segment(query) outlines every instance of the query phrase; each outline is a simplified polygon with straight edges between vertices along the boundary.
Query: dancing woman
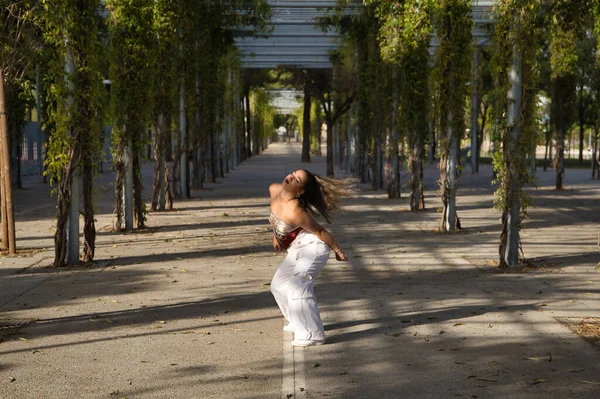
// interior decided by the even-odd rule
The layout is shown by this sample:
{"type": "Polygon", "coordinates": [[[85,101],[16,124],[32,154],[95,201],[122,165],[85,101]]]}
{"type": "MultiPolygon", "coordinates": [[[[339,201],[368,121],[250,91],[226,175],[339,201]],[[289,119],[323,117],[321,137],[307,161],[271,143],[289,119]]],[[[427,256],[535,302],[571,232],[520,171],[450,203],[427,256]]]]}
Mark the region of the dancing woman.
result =
{"type": "Polygon", "coordinates": [[[331,248],[335,253],[337,261],[348,261],[347,257],[329,232],[315,221],[314,217],[321,215],[330,223],[330,212],[339,208],[339,197],[351,194],[348,180],[339,180],[320,176],[305,170],[298,170],[286,176],[282,183],[270,184],[270,207],[271,211],[269,219],[274,231],[273,246],[278,251],[287,250],[287,255],[273,277],[270,288],[284,316],[289,323],[284,327],[284,331],[294,332],[293,346],[306,346],[319,345],[325,342],[324,331],[314,293],[314,283],[318,274],[325,267],[331,248]]]}

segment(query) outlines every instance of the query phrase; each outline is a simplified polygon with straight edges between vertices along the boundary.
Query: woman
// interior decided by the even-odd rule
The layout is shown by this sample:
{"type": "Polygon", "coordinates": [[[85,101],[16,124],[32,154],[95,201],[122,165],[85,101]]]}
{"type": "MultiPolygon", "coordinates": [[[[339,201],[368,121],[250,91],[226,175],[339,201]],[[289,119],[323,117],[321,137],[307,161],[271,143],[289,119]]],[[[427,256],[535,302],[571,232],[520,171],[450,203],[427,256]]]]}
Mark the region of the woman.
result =
{"type": "Polygon", "coordinates": [[[288,175],[281,184],[276,183],[269,186],[271,211],[269,219],[274,231],[273,246],[278,251],[287,250],[288,254],[273,277],[271,284],[271,290],[284,316],[290,323],[284,327],[284,331],[294,332],[293,346],[306,346],[319,345],[325,342],[323,325],[319,313],[314,292],[314,281],[318,274],[324,267],[329,257],[330,249],[334,250],[337,261],[349,261],[346,256],[330,233],[313,219],[320,214],[330,223],[330,212],[339,208],[339,197],[350,194],[348,181],[322,177],[305,170],[298,170],[288,175]]]}

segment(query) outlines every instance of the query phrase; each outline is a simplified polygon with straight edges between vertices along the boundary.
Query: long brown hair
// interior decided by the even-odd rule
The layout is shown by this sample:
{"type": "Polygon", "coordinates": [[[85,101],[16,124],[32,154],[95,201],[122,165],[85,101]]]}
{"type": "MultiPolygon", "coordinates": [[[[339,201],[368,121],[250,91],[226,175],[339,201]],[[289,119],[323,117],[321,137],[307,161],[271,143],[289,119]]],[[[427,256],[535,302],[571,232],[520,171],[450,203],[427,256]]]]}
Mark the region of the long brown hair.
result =
{"type": "Polygon", "coordinates": [[[334,211],[340,208],[340,198],[344,196],[351,196],[354,192],[354,179],[337,179],[323,176],[304,170],[307,176],[307,180],[304,185],[304,193],[300,195],[299,200],[302,207],[310,214],[314,216],[322,215],[328,223],[331,223],[330,212],[334,211]]]}

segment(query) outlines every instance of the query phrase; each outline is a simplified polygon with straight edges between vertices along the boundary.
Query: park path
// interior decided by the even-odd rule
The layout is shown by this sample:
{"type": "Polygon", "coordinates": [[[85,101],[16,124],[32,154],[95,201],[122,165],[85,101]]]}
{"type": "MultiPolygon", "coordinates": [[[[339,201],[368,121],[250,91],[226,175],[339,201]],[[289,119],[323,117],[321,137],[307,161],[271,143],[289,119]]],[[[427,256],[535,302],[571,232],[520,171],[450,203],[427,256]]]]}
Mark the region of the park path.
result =
{"type": "MultiPolygon", "coordinates": [[[[346,201],[345,211],[329,226],[351,258],[350,264],[331,261],[318,281],[316,290],[326,328],[327,345],[293,350],[267,285],[283,255],[272,252],[268,216],[267,186],[299,167],[299,144],[274,143],[261,155],[249,159],[217,183],[192,193],[193,199],[176,203],[176,211],[149,214],[147,230],[123,234],[111,233],[112,215],[111,172],[98,177],[98,258],[95,267],[57,271],[46,268],[52,258],[52,201],[45,186],[33,179],[26,180],[26,189],[17,193],[16,206],[19,243],[30,250],[21,258],[0,258],[0,320],[18,322],[36,321],[21,328],[0,343],[0,398],[265,398],[310,397],[357,398],[536,397],[595,398],[600,388],[600,350],[569,330],[565,324],[585,318],[600,320],[600,282],[595,268],[600,260],[597,237],[600,220],[600,185],[584,170],[567,170],[567,191],[552,191],[553,172],[540,172],[539,188],[531,191],[537,202],[523,228],[523,250],[537,267],[499,274],[494,266],[500,229],[497,212],[492,207],[491,170],[484,165],[478,175],[465,174],[460,182],[458,208],[464,230],[444,235],[435,231],[439,220],[435,166],[426,167],[427,211],[409,213],[406,198],[392,201],[363,185],[360,194],[346,201]]],[[[325,171],[324,157],[315,157],[308,168],[320,174],[325,171]]],[[[146,188],[151,187],[151,166],[145,170],[146,188]]]]}

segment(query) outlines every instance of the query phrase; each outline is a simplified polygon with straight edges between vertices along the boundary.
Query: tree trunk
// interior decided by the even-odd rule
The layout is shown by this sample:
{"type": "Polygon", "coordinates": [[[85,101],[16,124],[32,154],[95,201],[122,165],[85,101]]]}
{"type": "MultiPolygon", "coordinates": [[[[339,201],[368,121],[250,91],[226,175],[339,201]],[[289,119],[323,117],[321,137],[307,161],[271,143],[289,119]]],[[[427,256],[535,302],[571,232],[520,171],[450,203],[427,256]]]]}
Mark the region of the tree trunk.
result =
{"type": "Polygon", "coordinates": [[[424,188],[423,184],[424,168],[424,160],[421,156],[420,167],[420,178],[419,182],[420,186],[419,188],[420,196],[420,209],[423,210],[425,209],[425,203],[424,188]]]}
{"type": "Polygon", "coordinates": [[[478,134],[477,149],[476,147],[477,154],[476,171],[479,172],[479,166],[480,162],[482,145],[484,137],[485,130],[487,118],[487,112],[490,105],[486,102],[485,102],[479,106],[480,112],[479,110],[481,120],[481,124],[478,130],[478,134]]]}
{"type": "MultiPolygon", "coordinates": [[[[211,129],[210,138],[210,151],[211,157],[210,155],[211,173],[211,183],[217,183],[218,167],[218,157],[217,140],[215,132],[216,128],[216,120],[213,124],[213,129],[211,129]]],[[[254,155],[258,155],[258,145],[255,146],[256,151],[254,155]]],[[[255,133],[256,135],[256,130],[255,133]]]]}
{"type": "Polygon", "coordinates": [[[69,166],[57,185],[57,210],[56,229],[54,237],[55,251],[55,257],[53,263],[53,267],[62,267],[66,265],[66,259],[68,250],[67,245],[67,223],[69,218],[69,214],[71,199],[71,187],[72,173],[69,166]]]}
{"type": "Polygon", "coordinates": [[[136,222],[137,228],[141,229],[145,227],[145,211],[142,196],[143,187],[142,182],[141,157],[138,150],[132,154],[133,168],[134,207],[134,214],[136,222]]]}
{"type": "Polygon", "coordinates": [[[249,96],[250,96],[249,88],[246,86],[244,94],[245,103],[246,121],[245,125],[246,129],[246,150],[245,152],[248,159],[252,156],[251,146],[252,132],[251,126],[252,122],[251,117],[250,100],[249,96]]]}
{"type": "Polygon", "coordinates": [[[1,194],[2,214],[2,218],[1,222],[3,227],[2,242],[3,249],[8,248],[10,255],[16,255],[16,241],[12,189],[10,149],[10,142],[8,136],[8,126],[5,102],[4,85],[4,73],[0,66],[0,157],[1,161],[0,182],[2,186],[1,194]]]}
{"type": "MultiPolygon", "coordinates": [[[[390,150],[391,160],[391,164],[390,177],[388,185],[388,198],[401,198],[400,180],[399,135],[397,124],[398,94],[397,90],[395,87],[393,93],[392,110],[390,140],[391,152],[390,150]]],[[[396,80],[395,76],[393,80],[396,80]]]]}
{"type": "Polygon", "coordinates": [[[309,90],[308,91],[308,86],[305,82],[304,91],[304,100],[303,119],[303,123],[302,130],[303,134],[302,149],[301,162],[311,162],[310,154],[311,134],[311,109],[312,103],[309,90]]]}
{"type": "Polygon", "coordinates": [[[557,130],[557,135],[556,150],[554,164],[556,172],[556,176],[555,185],[556,190],[563,190],[564,172],[564,165],[565,135],[565,131],[561,129],[557,130]]]}
{"type": "Polygon", "coordinates": [[[470,162],[472,174],[478,172],[477,151],[479,146],[478,139],[478,109],[480,105],[478,88],[479,84],[479,60],[480,52],[479,48],[475,48],[473,54],[472,76],[471,83],[471,90],[472,88],[471,98],[471,158],[470,162]]]}
{"type": "Polygon", "coordinates": [[[580,90],[580,97],[578,110],[579,122],[579,155],[578,159],[580,164],[583,164],[583,152],[584,140],[585,118],[585,105],[583,93],[583,87],[580,90]]]}
{"type": "Polygon", "coordinates": [[[95,158],[92,154],[88,154],[83,157],[83,166],[82,170],[83,174],[82,178],[83,182],[83,212],[84,224],[83,228],[84,236],[84,245],[82,257],[83,262],[89,262],[93,261],[95,252],[95,241],[96,235],[93,202],[93,188],[94,168],[95,158]]]}
{"type": "Polygon", "coordinates": [[[115,170],[115,217],[114,230],[118,232],[122,231],[124,219],[124,196],[125,174],[125,138],[120,136],[113,152],[113,163],[115,170]]]}
{"type": "MultiPolygon", "coordinates": [[[[68,151],[69,161],[58,181],[57,188],[57,210],[56,229],[54,237],[55,249],[55,258],[53,262],[53,267],[62,267],[66,265],[69,252],[69,240],[78,240],[78,237],[68,237],[68,225],[72,202],[72,192],[73,182],[76,160],[78,157],[78,145],[68,151]]],[[[75,138],[74,142],[78,142],[75,138]]]]}
{"type": "Polygon", "coordinates": [[[409,184],[410,188],[410,211],[416,211],[420,210],[421,200],[421,192],[422,184],[421,179],[422,167],[421,169],[422,161],[422,142],[420,134],[413,131],[411,135],[412,137],[410,148],[409,169],[411,175],[409,184]]]}
{"type": "Polygon", "coordinates": [[[327,154],[326,158],[327,166],[327,176],[334,177],[333,153],[333,134],[332,136],[333,123],[330,112],[326,112],[326,116],[327,136],[326,140],[327,144],[327,154]]]}
{"type": "MultiPolygon", "coordinates": [[[[597,174],[597,178],[599,178],[600,180],[600,157],[598,145],[598,130],[597,125],[594,129],[593,140],[593,151],[591,160],[592,166],[592,179],[596,178],[595,173],[596,172],[597,174]]],[[[590,134],[592,133],[591,131],[590,134]]]]}
{"type": "Polygon", "coordinates": [[[452,114],[448,111],[447,122],[447,134],[446,141],[447,151],[440,159],[440,174],[442,182],[442,202],[443,206],[441,223],[440,228],[443,231],[453,231],[459,228],[459,222],[456,213],[456,179],[458,175],[458,139],[451,128],[452,114]]]}

